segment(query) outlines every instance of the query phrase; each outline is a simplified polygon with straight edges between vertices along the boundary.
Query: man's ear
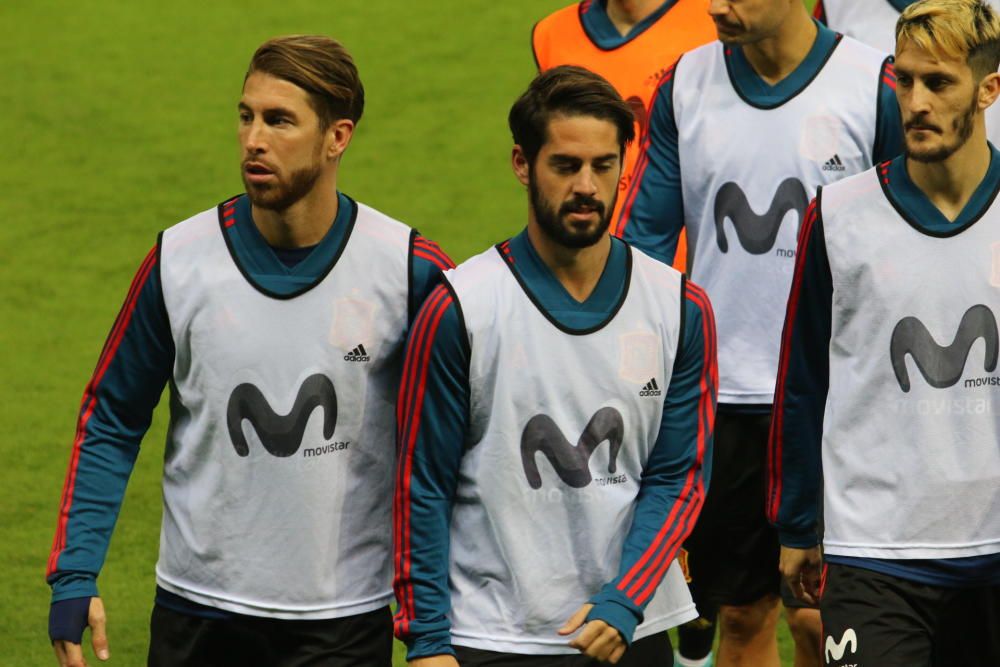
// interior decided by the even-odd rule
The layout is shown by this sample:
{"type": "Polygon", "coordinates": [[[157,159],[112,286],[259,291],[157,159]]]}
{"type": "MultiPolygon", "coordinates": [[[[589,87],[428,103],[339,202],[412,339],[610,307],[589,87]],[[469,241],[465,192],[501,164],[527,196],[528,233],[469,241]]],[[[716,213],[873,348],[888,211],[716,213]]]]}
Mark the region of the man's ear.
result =
{"type": "Polygon", "coordinates": [[[331,159],[337,159],[345,152],[353,136],[355,125],[354,121],[347,119],[339,119],[333,121],[326,130],[327,142],[327,157],[331,159]]]}
{"type": "Polygon", "coordinates": [[[984,110],[995,103],[1000,94],[1000,73],[994,72],[983,78],[979,85],[978,92],[978,100],[980,109],[984,110]]]}
{"type": "Polygon", "coordinates": [[[529,182],[530,166],[528,159],[520,145],[515,144],[512,149],[511,158],[512,169],[515,175],[522,185],[527,186],[529,182]]]}

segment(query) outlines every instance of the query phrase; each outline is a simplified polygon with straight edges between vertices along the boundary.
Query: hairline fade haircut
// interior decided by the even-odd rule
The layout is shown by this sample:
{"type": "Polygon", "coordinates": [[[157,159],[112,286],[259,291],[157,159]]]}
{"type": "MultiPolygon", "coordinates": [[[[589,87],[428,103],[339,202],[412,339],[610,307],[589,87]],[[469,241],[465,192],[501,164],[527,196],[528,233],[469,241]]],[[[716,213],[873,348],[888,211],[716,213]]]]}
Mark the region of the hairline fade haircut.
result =
{"type": "Polygon", "coordinates": [[[271,39],[263,43],[254,53],[244,79],[244,84],[251,74],[259,72],[290,82],[306,91],[310,105],[319,117],[320,128],[324,130],[335,120],[348,119],[357,124],[362,116],[364,105],[364,89],[351,54],[337,41],[324,35],[289,35],[271,39]]]}
{"type": "Polygon", "coordinates": [[[517,100],[510,109],[508,120],[514,143],[520,146],[531,166],[548,137],[548,126],[552,116],[591,117],[608,121],[616,126],[621,156],[626,146],[635,139],[634,118],[632,110],[615,89],[606,79],[584,68],[575,66],[559,66],[543,72],[536,76],[527,89],[517,100]]]}
{"type": "Polygon", "coordinates": [[[920,49],[952,58],[965,59],[977,80],[997,71],[1000,61],[1000,15],[984,0],[921,0],[905,8],[896,24],[896,42],[910,41],[920,49]]]}

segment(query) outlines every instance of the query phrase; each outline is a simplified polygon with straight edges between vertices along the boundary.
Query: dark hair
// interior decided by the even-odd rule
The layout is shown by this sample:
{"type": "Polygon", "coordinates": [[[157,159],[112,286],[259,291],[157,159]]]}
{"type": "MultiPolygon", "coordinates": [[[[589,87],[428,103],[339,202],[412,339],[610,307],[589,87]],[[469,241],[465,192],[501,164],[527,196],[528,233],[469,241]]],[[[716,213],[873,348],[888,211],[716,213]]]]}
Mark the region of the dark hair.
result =
{"type": "Polygon", "coordinates": [[[364,106],[364,89],[352,57],[342,45],[334,39],[320,35],[291,35],[271,39],[261,45],[253,55],[244,81],[254,72],[262,72],[297,85],[308,93],[310,105],[320,118],[320,126],[324,129],[337,119],[349,119],[356,123],[360,120],[364,106]]]}
{"type": "Polygon", "coordinates": [[[515,143],[521,147],[530,164],[534,164],[536,157],[547,139],[547,127],[552,116],[558,114],[569,116],[588,116],[612,122],[617,128],[618,139],[621,153],[634,138],[635,133],[633,112],[610,83],[602,77],[584,68],[575,66],[559,66],[539,74],[514,104],[509,112],[508,123],[515,143]]]}

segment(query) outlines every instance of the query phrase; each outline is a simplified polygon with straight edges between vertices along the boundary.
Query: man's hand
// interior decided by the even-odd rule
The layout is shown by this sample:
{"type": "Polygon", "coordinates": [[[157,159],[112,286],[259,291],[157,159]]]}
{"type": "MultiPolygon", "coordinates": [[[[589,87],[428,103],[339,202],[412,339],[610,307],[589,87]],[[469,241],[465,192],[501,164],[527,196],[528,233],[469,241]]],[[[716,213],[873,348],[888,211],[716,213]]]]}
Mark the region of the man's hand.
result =
{"type": "Polygon", "coordinates": [[[569,642],[570,646],[577,649],[584,655],[608,663],[617,663],[624,653],[627,647],[626,643],[617,629],[600,620],[595,620],[588,622],[584,625],[587,616],[593,607],[593,604],[585,604],[557,631],[561,635],[567,635],[571,634],[583,626],[583,631],[575,638],[569,642]]]}
{"type": "Polygon", "coordinates": [[[819,598],[822,559],[819,546],[804,549],[782,546],[780,552],[780,561],[779,568],[786,581],[794,594],[797,598],[811,605],[817,605],[819,598]]]}
{"type": "Polygon", "coordinates": [[[454,656],[446,654],[419,658],[408,661],[409,667],[459,667],[459,664],[454,656]]]}
{"type": "MultiPolygon", "coordinates": [[[[91,597],[87,617],[87,624],[91,629],[91,638],[93,651],[101,661],[109,660],[110,654],[106,633],[106,619],[102,600],[98,597],[91,597]]],[[[87,663],[83,656],[82,643],[76,643],[63,639],[53,640],[53,647],[60,667],[87,667],[87,663]]]]}

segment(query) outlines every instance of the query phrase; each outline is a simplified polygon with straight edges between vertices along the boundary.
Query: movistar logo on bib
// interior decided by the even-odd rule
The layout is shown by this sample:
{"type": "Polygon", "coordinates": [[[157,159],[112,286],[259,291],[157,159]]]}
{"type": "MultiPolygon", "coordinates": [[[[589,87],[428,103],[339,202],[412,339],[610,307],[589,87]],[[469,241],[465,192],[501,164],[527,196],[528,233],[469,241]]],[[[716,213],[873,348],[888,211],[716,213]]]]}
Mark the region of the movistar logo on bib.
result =
{"type": "MultiPolygon", "coordinates": [[[[911,357],[927,383],[936,388],[946,388],[955,385],[961,377],[973,344],[981,337],[985,342],[984,370],[991,373],[996,369],[1000,350],[1000,334],[995,316],[987,306],[980,304],[968,309],[962,317],[953,341],[947,346],[939,345],[922,322],[916,317],[905,317],[897,323],[892,332],[890,346],[890,359],[898,383],[903,392],[910,392],[911,384],[905,360],[907,354],[911,357]]],[[[990,381],[982,384],[997,384],[990,381]]]]}
{"type": "Polygon", "coordinates": [[[597,411],[589,421],[575,446],[567,439],[550,416],[542,414],[532,417],[523,430],[521,442],[521,458],[527,480],[532,489],[541,489],[542,481],[535,454],[540,452],[545,456],[561,480],[570,487],[581,488],[588,486],[593,479],[589,467],[590,457],[605,440],[610,448],[609,473],[616,472],[618,454],[621,448],[624,434],[624,421],[620,412],[608,406],[597,411]]]}
{"type": "MultiPolygon", "coordinates": [[[[323,410],[323,436],[327,441],[334,435],[337,419],[337,400],[335,388],[330,380],[322,374],[314,374],[306,379],[300,386],[291,410],[285,415],[277,414],[257,386],[250,383],[239,384],[232,392],[227,407],[227,426],[232,443],[238,455],[244,457],[249,455],[249,445],[243,431],[243,420],[249,421],[266,451],[275,457],[290,457],[299,451],[307,422],[316,407],[323,410]]],[[[348,443],[329,443],[325,447],[306,450],[306,455],[314,455],[346,449],[348,443]]]]}
{"type": "Polygon", "coordinates": [[[718,246],[721,252],[727,253],[729,249],[724,223],[728,219],[731,223],[740,244],[748,253],[758,255],[766,253],[773,248],[783,220],[789,211],[796,211],[800,223],[808,205],[808,196],[802,183],[797,178],[787,178],[779,185],[767,210],[761,214],[757,214],[751,207],[746,195],[739,185],[734,182],[727,182],[719,190],[715,198],[714,215],[718,246]]]}

